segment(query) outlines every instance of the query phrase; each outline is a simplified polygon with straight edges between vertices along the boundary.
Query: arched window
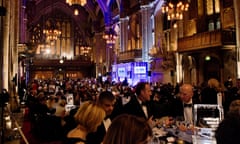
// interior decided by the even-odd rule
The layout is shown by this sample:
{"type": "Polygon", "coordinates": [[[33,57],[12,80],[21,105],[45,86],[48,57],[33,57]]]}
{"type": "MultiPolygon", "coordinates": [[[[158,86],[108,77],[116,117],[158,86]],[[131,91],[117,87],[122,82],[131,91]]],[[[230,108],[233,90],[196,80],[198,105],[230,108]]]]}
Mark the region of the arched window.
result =
{"type": "Polygon", "coordinates": [[[213,31],[215,29],[214,26],[214,21],[212,20],[210,20],[208,24],[208,29],[209,31],[213,31]]]}
{"type": "Polygon", "coordinates": [[[206,0],[205,4],[207,5],[205,5],[206,13],[207,15],[211,15],[215,14],[220,13],[220,1],[218,0],[206,0]]]}
{"type": "Polygon", "coordinates": [[[208,24],[208,28],[207,26],[206,30],[211,31],[218,29],[222,28],[221,27],[220,12],[220,0],[198,0],[198,10],[199,8],[198,13],[200,14],[198,15],[203,14],[207,17],[208,24]],[[205,14],[204,12],[205,10],[205,14]]]}

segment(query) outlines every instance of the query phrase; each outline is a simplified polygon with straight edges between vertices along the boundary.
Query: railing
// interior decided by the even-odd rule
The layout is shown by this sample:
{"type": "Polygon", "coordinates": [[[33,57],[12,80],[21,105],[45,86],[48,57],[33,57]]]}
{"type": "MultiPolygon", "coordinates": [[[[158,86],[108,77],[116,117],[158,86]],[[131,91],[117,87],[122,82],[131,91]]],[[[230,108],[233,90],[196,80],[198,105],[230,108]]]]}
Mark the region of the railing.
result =
{"type": "Polygon", "coordinates": [[[192,36],[182,38],[178,39],[178,51],[181,52],[193,50],[197,50],[212,47],[219,47],[225,45],[235,45],[236,43],[235,31],[227,31],[217,30],[215,31],[205,32],[196,34],[192,36]]]}
{"type": "MultiPolygon", "coordinates": [[[[35,54],[34,57],[35,59],[46,60],[52,60],[61,59],[62,57],[58,55],[51,54],[47,54],[41,53],[43,54],[35,54]]],[[[76,55],[78,56],[73,56],[75,57],[71,58],[71,60],[77,60],[87,62],[91,62],[91,56],[89,55],[76,55]]],[[[70,59],[69,57],[68,60],[70,60],[70,59]]]]}
{"type": "Polygon", "coordinates": [[[119,61],[125,61],[132,60],[136,58],[141,58],[142,54],[142,49],[136,49],[127,51],[123,52],[120,52],[119,57],[118,55],[119,61]]]}
{"type": "Polygon", "coordinates": [[[93,64],[93,62],[91,61],[75,60],[63,60],[63,63],[60,63],[60,59],[38,59],[36,58],[31,60],[33,61],[32,67],[34,66],[38,66],[45,67],[43,66],[53,67],[57,67],[61,66],[62,67],[67,66],[65,67],[74,66],[89,66],[93,64]]]}

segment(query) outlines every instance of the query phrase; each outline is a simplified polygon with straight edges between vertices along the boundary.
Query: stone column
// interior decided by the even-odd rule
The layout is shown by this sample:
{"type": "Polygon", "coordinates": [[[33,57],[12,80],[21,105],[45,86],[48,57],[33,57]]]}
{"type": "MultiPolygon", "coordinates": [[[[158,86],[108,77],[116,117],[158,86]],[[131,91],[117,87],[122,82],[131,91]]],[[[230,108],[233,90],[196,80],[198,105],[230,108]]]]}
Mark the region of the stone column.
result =
{"type": "Polygon", "coordinates": [[[183,76],[182,63],[181,65],[182,59],[182,54],[180,54],[176,52],[176,73],[177,83],[179,83],[183,81],[183,76]]]}
{"type": "Polygon", "coordinates": [[[152,24],[151,19],[152,9],[152,5],[150,4],[148,5],[142,5],[141,7],[142,23],[142,61],[145,62],[149,62],[149,58],[150,59],[148,54],[150,49],[151,49],[153,45],[152,34],[152,24]]]}
{"type": "Polygon", "coordinates": [[[9,43],[10,35],[9,37],[10,31],[10,17],[11,11],[10,0],[6,0],[5,2],[5,6],[7,10],[6,16],[4,17],[3,24],[3,53],[2,52],[3,56],[3,63],[2,67],[3,75],[3,84],[2,88],[4,88],[8,90],[9,90],[9,72],[10,74],[9,68],[10,64],[9,63],[9,43]]]}
{"type": "Polygon", "coordinates": [[[184,37],[183,36],[183,21],[178,21],[177,26],[176,28],[172,27],[171,30],[173,31],[172,36],[173,36],[173,40],[171,44],[174,43],[174,47],[170,50],[175,51],[176,51],[175,53],[176,57],[176,75],[177,83],[180,83],[184,81],[184,72],[182,66],[182,54],[181,54],[177,52],[178,47],[178,38],[184,37]]]}
{"type": "Polygon", "coordinates": [[[93,55],[94,61],[96,64],[96,76],[98,76],[98,74],[101,74],[102,76],[103,72],[103,63],[105,60],[106,43],[104,39],[103,38],[103,33],[101,32],[97,33],[95,33],[95,37],[94,40],[95,38],[94,42],[95,40],[95,45],[93,49],[93,55]]]}
{"type": "Polygon", "coordinates": [[[3,62],[4,80],[4,88],[6,88],[10,94],[10,98],[9,102],[12,110],[16,110],[18,108],[19,100],[17,91],[18,87],[17,88],[18,80],[18,75],[17,77],[18,69],[18,49],[17,45],[19,42],[19,19],[20,21],[19,14],[19,9],[21,6],[19,1],[11,0],[6,0],[6,5],[7,11],[5,24],[4,33],[4,48],[3,52],[4,56],[3,62]],[[14,77],[15,81],[12,81],[14,77]]]}
{"type": "Polygon", "coordinates": [[[25,40],[27,40],[26,33],[27,29],[26,27],[27,23],[26,25],[27,21],[26,8],[26,1],[28,0],[21,0],[21,2],[20,2],[22,5],[20,9],[20,27],[19,25],[20,29],[19,31],[21,35],[19,38],[20,43],[24,43],[28,42],[25,40]]]}
{"type": "Polygon", "coordinates": [[[111,63],[110,59],[111,61],[110,56],[110,46],[107,45],[106,48],[106,62],[105,60],[106,66],[106,72],[109,72],[111,64],[111,63]]]}
{"type": "Polygon", "coordinates": [[[3,59],[6,60],[6,68],[8,69],[8,73],[7,73],[9,81],[8,82],[8,88],[7,88],[9,91],[13,96],[17,96],[18,76],[17,77],[18,69],[18,49],[17,45],[19,42],[19,19],[20,21],[19,14],[19,9],[20,5],[19,1],[9,0],[9,4],[8,9],[9,9],[8,14],[9,12],[9,21],[8,26],[9,30],[8,37],[9,37],[8,41],[8,45],[9,46],[5,47],[6,53],[5,53],[8,58],[9,59],[3,59]],[[15,81],[10,81],[14,79],[12,78],[15,78],[15,81]]]}
{"type": "Polygon", "coordinates": [[[234,3],[235,19],[236,31],[236,47],[237,51],[236,49],[237,53],[237,79],[240,79],[240,2],[239,0],[235,0],[233,1],[234,3]]]}
{"type": "Polygon", "coordinates": [[[3,68],[3,58],[4,42],[4,37],[3,39],[4,33],[4,28],[6,13],[6,7],[2,4],[4,3],[0,3],[1,8],[2,7],[1,11],[0,20],[0,70],[1,68],[0,73],[0,92],[2,91],[4,80],[3,82],[4,77],[3,72],[4,74],[3,70],[4,66],[3,68]]]}
{"type": "Polygon", "coordinates": [[[126,18],[120,18],[120,52],[123,52],[127,50],[128,42],[128,27],[129,17],[124,17],[126,18]]]}

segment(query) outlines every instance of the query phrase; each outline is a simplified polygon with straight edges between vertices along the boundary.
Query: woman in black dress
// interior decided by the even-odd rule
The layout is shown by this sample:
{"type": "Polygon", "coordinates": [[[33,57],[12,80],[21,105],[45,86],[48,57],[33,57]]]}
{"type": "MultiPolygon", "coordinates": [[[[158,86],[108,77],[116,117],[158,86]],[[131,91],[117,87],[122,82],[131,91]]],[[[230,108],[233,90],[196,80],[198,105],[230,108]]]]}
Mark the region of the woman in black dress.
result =
{"type": "Polygon", "coordinates": [[[85,101],[80,107],[74,116],[75,120],[76,120],[77,126],[73,129],[69,131],[64,142],[66,144],[86,144],[86,137],[88,133],[96,131],[98,126],[99,126],[104,119],[106,114],[105,115],[105,111],[99,106],[93,102],[89,101],[85,101]]]}

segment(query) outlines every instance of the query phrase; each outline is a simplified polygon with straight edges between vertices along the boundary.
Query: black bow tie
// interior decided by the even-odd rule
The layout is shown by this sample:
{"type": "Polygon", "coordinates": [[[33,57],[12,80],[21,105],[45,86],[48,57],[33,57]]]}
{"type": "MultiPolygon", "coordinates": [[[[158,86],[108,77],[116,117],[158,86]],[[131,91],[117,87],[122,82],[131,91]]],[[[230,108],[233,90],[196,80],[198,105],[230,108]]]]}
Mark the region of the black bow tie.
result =
{"type": "Polygon", "coordinates": [[[192,106],[192,104],[185,104],[184,102],[184,107],[188,107],[191,108],[192,106]]]}
{"type": "Polygon", "coordinates": [[[148,104],[146,102],[142,102],[141,104],[142,106],[146,106],[148,104]]]}

